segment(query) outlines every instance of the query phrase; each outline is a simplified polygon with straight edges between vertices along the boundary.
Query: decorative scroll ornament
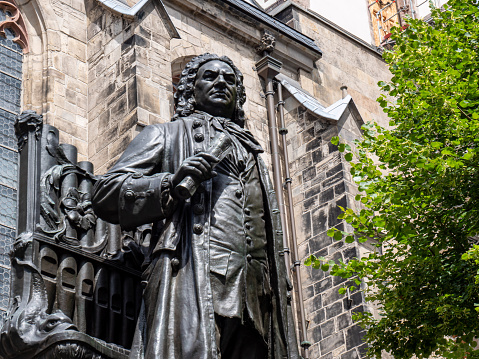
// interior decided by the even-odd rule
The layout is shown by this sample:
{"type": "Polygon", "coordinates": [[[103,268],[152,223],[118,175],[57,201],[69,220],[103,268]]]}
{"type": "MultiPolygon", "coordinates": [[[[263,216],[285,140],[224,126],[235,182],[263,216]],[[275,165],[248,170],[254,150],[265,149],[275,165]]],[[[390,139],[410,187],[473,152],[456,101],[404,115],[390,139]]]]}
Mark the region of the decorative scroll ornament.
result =
{"type": "Polygon", "coordinates": [[[265,32],[262,37],[260,45],[256,48],[257,52],[259,53],[263,53],[265,52],[269,54],[273,52],[275,48],[276,42],[275,36],[268,32],[265,32]]]}
{"type": "Polygon", "coordinates": [[[24,20],[17,6],[13,0],[0,0],[0,10],[4,12],[7,16],[7,19],[3,21],[0,21],[0,35],[6,38],[7,36],[4,29],[10,29],[16,36],[12,41],[16,43],[23,49],[23,53],[29,53],[29,46],[28,37],[24,20]]]}
{"type": "Polygon", "coordinates": [[[43,116],[38,114],[34,111],[29,111],[29,110],[21,113],[16,119],[15,125],[14,125],[18,143],[18,149],[20,153],[28,140],[28,135],[30,128],[34,128],[35,135],[37,140],[38,140],[41,134],[43,123],[43,116]]]}
{"type": "Polygon", "coordinates": [[[59,198],[60,190],[62,186],[62,182],[65,177],[72,174],[81,178],[86,178],[94,182],[95,178],[94,175],[74,164],[67,157],[62,148],[58,143],[58,139],[52,132],[47,138],[47,142],[46,149],[50,155],[56,159],[58,164],[50,168],[41,178],[40,186],[42,198],[41,203],[41,215],[44,220],[44,224],[39,228],[46,234],[53,237],[56,241],[65,243],[77,247],[81,247],[77,238],[67,238],[66,231],[69,224],[73,228],[84,231],[94,228],[97,218],[93,211],[90,193],[85,193],[74,187],[68,188],[66,194],[60,198],[59,207],[55,198],[59,198]]]}

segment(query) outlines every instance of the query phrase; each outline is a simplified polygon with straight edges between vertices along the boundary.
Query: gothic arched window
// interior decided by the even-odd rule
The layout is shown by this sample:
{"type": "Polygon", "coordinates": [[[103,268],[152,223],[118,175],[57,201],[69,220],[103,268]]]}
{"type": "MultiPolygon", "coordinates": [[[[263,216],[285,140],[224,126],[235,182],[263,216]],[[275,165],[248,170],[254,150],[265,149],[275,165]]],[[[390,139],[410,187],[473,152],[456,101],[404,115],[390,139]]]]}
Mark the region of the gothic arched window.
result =
{"type": "Polygon", "coordinates": [[[8,254],[14,241],[16,229],[17,185],[17,143],[13,127],[16,117],[21,112],[21,95],[23,54],[28,51],[27,39],[24,23],[20,13],[13,0],[1,0],[0,5],[0,318],[5,312],[9,302],[10,270],[10,265],[8,254]]]}

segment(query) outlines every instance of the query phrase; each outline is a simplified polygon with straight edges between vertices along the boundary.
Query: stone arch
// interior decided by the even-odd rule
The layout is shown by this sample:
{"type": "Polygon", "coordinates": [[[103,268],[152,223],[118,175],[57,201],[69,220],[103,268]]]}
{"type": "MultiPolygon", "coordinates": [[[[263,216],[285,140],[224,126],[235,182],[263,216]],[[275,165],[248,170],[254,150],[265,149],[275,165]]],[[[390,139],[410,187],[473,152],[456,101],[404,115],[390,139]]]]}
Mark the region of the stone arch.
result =
{"type": "Polygon", "coordinates": [[[17,0],[18,7],[23,15],[25,30],[28,35],[29,41],[29,51],[25,54],[23,63],[22,106],[22,110],[33,110],[40,114],[47,112],[47,108],[49,87],[49,77],[47,71],[49,63],[48,54],[49,35],[54,31],[58,30],[53,10],[47,6],[41,6],[37,0],[17,0]]]}
{"type": "Polygon", "coordinates": [[[194,46],[186,40],[174,38],[170,40],[170,61],[171,63],[175,62],[179,59],[186,58],[190,57],[190,59],[203,53],[208,51],[201,47],[194,46]]]}

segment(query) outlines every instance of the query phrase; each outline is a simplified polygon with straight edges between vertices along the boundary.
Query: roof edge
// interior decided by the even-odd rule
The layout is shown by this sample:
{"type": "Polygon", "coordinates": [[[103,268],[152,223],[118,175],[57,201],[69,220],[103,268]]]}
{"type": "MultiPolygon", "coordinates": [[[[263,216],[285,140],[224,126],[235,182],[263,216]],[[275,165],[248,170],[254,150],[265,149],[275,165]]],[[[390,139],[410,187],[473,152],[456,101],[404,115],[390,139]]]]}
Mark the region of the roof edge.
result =
{"type": "Polygon", "coordinates": [[[322,57],[322,52],[313,39],[290,27],[264,11],[247,2],[240,0],[223,0],[222,2],[228,4],[238,10],[246,14],[265,25],[268,25],[287,37],[296,41],[310,50],[320,57],[322,57]]]}

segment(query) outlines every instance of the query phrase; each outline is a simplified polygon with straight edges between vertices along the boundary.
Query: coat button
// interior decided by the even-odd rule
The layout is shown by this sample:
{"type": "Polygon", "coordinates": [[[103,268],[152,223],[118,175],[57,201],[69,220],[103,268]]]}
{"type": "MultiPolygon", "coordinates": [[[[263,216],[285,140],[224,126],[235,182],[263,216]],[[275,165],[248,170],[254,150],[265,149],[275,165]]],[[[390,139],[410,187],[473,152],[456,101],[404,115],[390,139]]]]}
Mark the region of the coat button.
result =
{"type": "Polygon", "coordinates": [[[196,234],[200,234],[203,233],[203,226],[200,224],[194,224],[193,228],[193,232],[196,234]]]}
{"type": "Polygon", "coordinates": [[[249,208],[245,208],[244,211],[244,212],[246,215],[250,215],[251,214],[251,210],[249,208]]]}
{"type": "Polygon", "coordinates": [[[204,206],[201,204],[195,204],[193,208],[193,210],[194,214],[199,215],[203,214],[204,212],[204,206]]]}
{"type": "Polygon", "coordinates": [[[246,243],[249,245],[253,244],[252,243],[252,238],[249,236],[247,236],[246,239],[246,243]]]}
{"type": "Polygon", "coordinates": [[[201,133],[196,133],[194,136],[195,141],[198,142],[202,142],[204,139],[204,135],[201,133]]]}
{"type": "Polygon", "coordinates": [[[239,190],[239,189],[235,191],[235,196],[239,199],[241,198],[243,193],[242,194],[242,190],[239,190]]]}
{"type": "Polygon", "coordinates": [[[135,193],[131,190],[127,190],[125,193],[125,197],[128,199],[134,199],[135,197],[135,193]]]}
{"type": "Polygon", "coordinates": [[[252,258],[253,257],[249,254],[247,254],[246,258],[248,262],[251,262],[252,258]]]}
{"type": "Polygon", "coordinates": [[[250,224],[245,224],[245,228],[248,230],[250,230],[252,228],[250,224]]]}
{"type": "Polygon", "coordinates": [[[195,155],[203,151],[201,148],[196,148],[195,147],[194,152],[195,155]]]}
{"type": "Polygon", "coordinates": [[[175,257],[176,258],[172,258],[171,263],[171,265],[174,270],[178,270],[179,268],[180,263],[179,259],[175,257]]]}
{"type": "Polygon", "coordinates": [[[199,120],[195,120],[193,123],[193,128],[195,128],[195,129],[202,126],[202,122],[199,120]]]}

